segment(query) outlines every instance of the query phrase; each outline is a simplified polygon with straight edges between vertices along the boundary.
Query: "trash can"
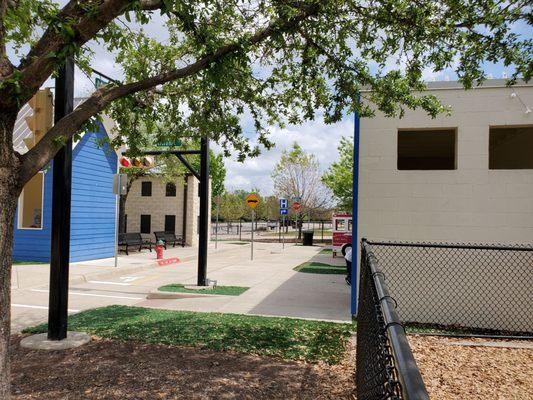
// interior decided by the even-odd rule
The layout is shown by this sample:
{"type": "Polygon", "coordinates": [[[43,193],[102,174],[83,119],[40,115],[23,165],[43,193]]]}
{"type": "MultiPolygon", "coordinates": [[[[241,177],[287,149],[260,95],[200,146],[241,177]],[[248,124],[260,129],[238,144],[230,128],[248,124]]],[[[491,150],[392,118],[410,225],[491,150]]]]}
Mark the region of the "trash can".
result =
{"type": "Polygon", "coordinates": [[[313,246],[313,238],[314,232],[312,231],[304,231],[303,234],[303,246],[313,246]]]}

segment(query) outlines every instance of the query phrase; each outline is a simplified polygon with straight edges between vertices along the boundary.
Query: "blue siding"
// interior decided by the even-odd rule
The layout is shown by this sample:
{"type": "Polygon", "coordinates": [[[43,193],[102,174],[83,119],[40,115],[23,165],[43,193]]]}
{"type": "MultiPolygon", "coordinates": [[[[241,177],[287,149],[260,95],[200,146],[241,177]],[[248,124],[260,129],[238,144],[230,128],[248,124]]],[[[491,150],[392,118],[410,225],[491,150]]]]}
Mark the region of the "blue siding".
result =
{"type": "MultiPolygon", "coordinates": [[[[115,215],[116,200],[113,191],[113,176],[116,172],[117,160],[116,153],[106,145],[101,148],[96,141],[107,136],[104,128],[100,127],[99,132],[87,132],[73,150],[72,191],[71,232],[71,247],[70,258],[71,262],[103,258],[114,256],[115,215]]],[[[13,256],[16,261],[37,261],[48,262],[50,257],[51,217],[52,187],[52,172],[51,167],[45,174],[45,185],[43,216],[43,230],[17,230],[17,220],[15,220],[15,226],[13,256]]]]}
{"type": "Polygon", "coordinates": [[[116,200],[113,191],[113,176],[116,172],[117,160],[116,153],[106,145],[102,147],[96,142],[107,136],[102,126],[99,131],[86,133],[73,151],[73,171],[71,225],[71,261],[81,261],[101,258],[114,257],[115,220],[116,200]]]}
{"type": "Polygon", "coordinates": [[[43,230],[18,229],[18,210],[15,220],[14,242],[13,249],[13,259],[16,261],[30,261],[49,262],[51,231],[52,188],[53,176],[52,167],[45,170],[44,183],[44,201],[42,215],[43,230]]]}

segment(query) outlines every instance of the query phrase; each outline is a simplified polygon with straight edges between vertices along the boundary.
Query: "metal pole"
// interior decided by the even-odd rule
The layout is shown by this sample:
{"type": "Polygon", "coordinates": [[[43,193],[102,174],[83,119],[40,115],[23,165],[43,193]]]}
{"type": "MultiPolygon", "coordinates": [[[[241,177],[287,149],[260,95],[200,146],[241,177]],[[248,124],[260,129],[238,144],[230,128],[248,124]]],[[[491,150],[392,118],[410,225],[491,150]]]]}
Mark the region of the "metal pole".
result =
{"type": "MultiPolygon", "coordinates": [[[[53,166],[52,228],[51,237],[49,302],[48,325],[48,340],[61,340],[67,338],[68,314],[68,296],[70,237],[71,201],[72,153],[72,139],[69,139],[54,157],[53,166]]],[[[55,81],[55,104],[54,119],[56,123],[73,110],[74,90],[74,59],[69,56],[55,81]]]]}
{"type": "Polygon", "coordinates": [[[242,218],[243,217],[239,218],[239,241],[242,241],[242,218]]]}
{"type": "MultiPolygon", "coordinates": [[[[282,229],[283,230],[282,237],[282,248],[284,251],[285,243],[285,231],[286,230],[282,229]]],[[[283,228],[285,225],[285,215],[283,215],[282,218],[283,228]]]]}
{"type": "Polygon", "coordinates": [[[197,286],[205,286],[207,270],[207,258],[209,226],[208,215],[209,182],[209,140],[206,136],[201,139],[200,180],[200,215],[198,261],[197,286]]]}
{"type": "MultiPolygon", "coordinates": [[[[358,231],[358,200],[359,178],[359,159],[360,127],[360,118],[359,113],[355,110],[354,117],[354,144],[353,151],[354,149],[353,176],[353,191],[352,222],[352,254],[354,255],[358,254],[358,239],[357,235],[358,231]]],[[[351,274],[352,278],[351,291],[351,311],[352,315],[357,315],[358,285],[358,269],[357,267],[358,263],[352,261],[352,269],[351,274]]]]}
{"type": "Polygon", "coordinates": [[[119,223],[119,215],[120,197],[121,179],[121,175],[119,172],[117,175],[117,183],[116,208],[115,229],[115,247],[114,268],[118,267],[118,235],[119,231],[118,227],[119,223]]]}
{"type": "Polygon", "coordinates": [[[216,211],[216,225],[215,230],[216,228],[215,235],[215,249],[219,248],[218,247],[218,233],[219,215],[219,203],[217,198],[216,211]]]}
{"type": "Polygon", "coordinates": [[[251,235],[251,260],[253,260],[254,239],[254,222],[255,212],[253,208],[252,211],[252,218],[251,235]]]}

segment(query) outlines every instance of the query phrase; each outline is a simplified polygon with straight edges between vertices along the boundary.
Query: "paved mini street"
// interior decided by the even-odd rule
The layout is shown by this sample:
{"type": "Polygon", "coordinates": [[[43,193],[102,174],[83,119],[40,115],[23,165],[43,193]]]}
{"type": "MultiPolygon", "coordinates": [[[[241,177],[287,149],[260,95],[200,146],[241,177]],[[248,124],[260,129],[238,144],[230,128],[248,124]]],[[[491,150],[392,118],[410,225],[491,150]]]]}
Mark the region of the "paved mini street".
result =
{"type": "MultiPolygon", "coordinates": [[[[212,242],[209,249],[208,278],[218,280],[218,285],[231,286],[246,286],[251,288],[240,296],[217,296],[197,298],[146,300],[147,294],[163,285],[173,283],[196,283],[196,249],[176,247],[165,252],[165,257],[178,257],[182,262],[163,267],[155,266],[155,253],[146,251],[119,257],[119,267],[115,269],[113,259],[98,260],[89,262],[72,264],[70,274],[69,311],[73,313],[96,307],[117,304],[168,309],[270,315],[343,321],[350,321],[349,302],[349,288],[344,282],[344,276],[301,273],[293,271],[294,267],[312,258],[323,258],[322,262],[333,262],[342,264],[342,259],[332,260],[330,255],[317,255],[322,248],[286,245],[284,252],[279,243],[255,243],[254,261],[250,261],[250,245],[233,242],[220,242],[216,251],[212,242]]],[[[12,331],[19,331],[25,327],[47,321],[49,265],[15,265],[13,272],[12,311],[12,331]]]]}

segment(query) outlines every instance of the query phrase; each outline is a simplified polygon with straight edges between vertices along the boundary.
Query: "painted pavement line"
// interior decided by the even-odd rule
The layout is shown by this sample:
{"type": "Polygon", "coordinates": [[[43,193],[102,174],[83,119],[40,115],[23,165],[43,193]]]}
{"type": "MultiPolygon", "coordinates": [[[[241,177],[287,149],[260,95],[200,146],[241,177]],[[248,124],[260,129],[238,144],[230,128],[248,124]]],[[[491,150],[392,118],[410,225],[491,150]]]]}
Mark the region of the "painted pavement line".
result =
{"type": "MultiPolygon", "coordinates": [[[[98,294],[84,293],[69,291],[69,295],[77,295],[82,296],[97,297],[110,298],[123,299],[142,300],[145,298],[139,297],[118,296],[110,295],[102,295],[98,294]]],[[[31,289],[31,291],[38,292],[46,293],[50,292],[48,290],[40,289],[31,289]]]]}
{"type": "Polygon", "coordinates": [[[124,286],[130,286],[132,285],[128,283],[114,282],[106,281],[102,281],[90,280],[92,281],[87,281],[88,283],[101,284],[115,285],[124,286]]]}
{"type": "MultiPolygon", "coordinates": [[[[18,304],[12,303],[11,306],[14,307],[26,308],[39,309],[43,309],[48,310],[48,307],[46,306],[40,306],[30,305],[18,304]]],[[[79,312],[82,310],[71,309],[66,310],[69,312],[79,312]]]]}

